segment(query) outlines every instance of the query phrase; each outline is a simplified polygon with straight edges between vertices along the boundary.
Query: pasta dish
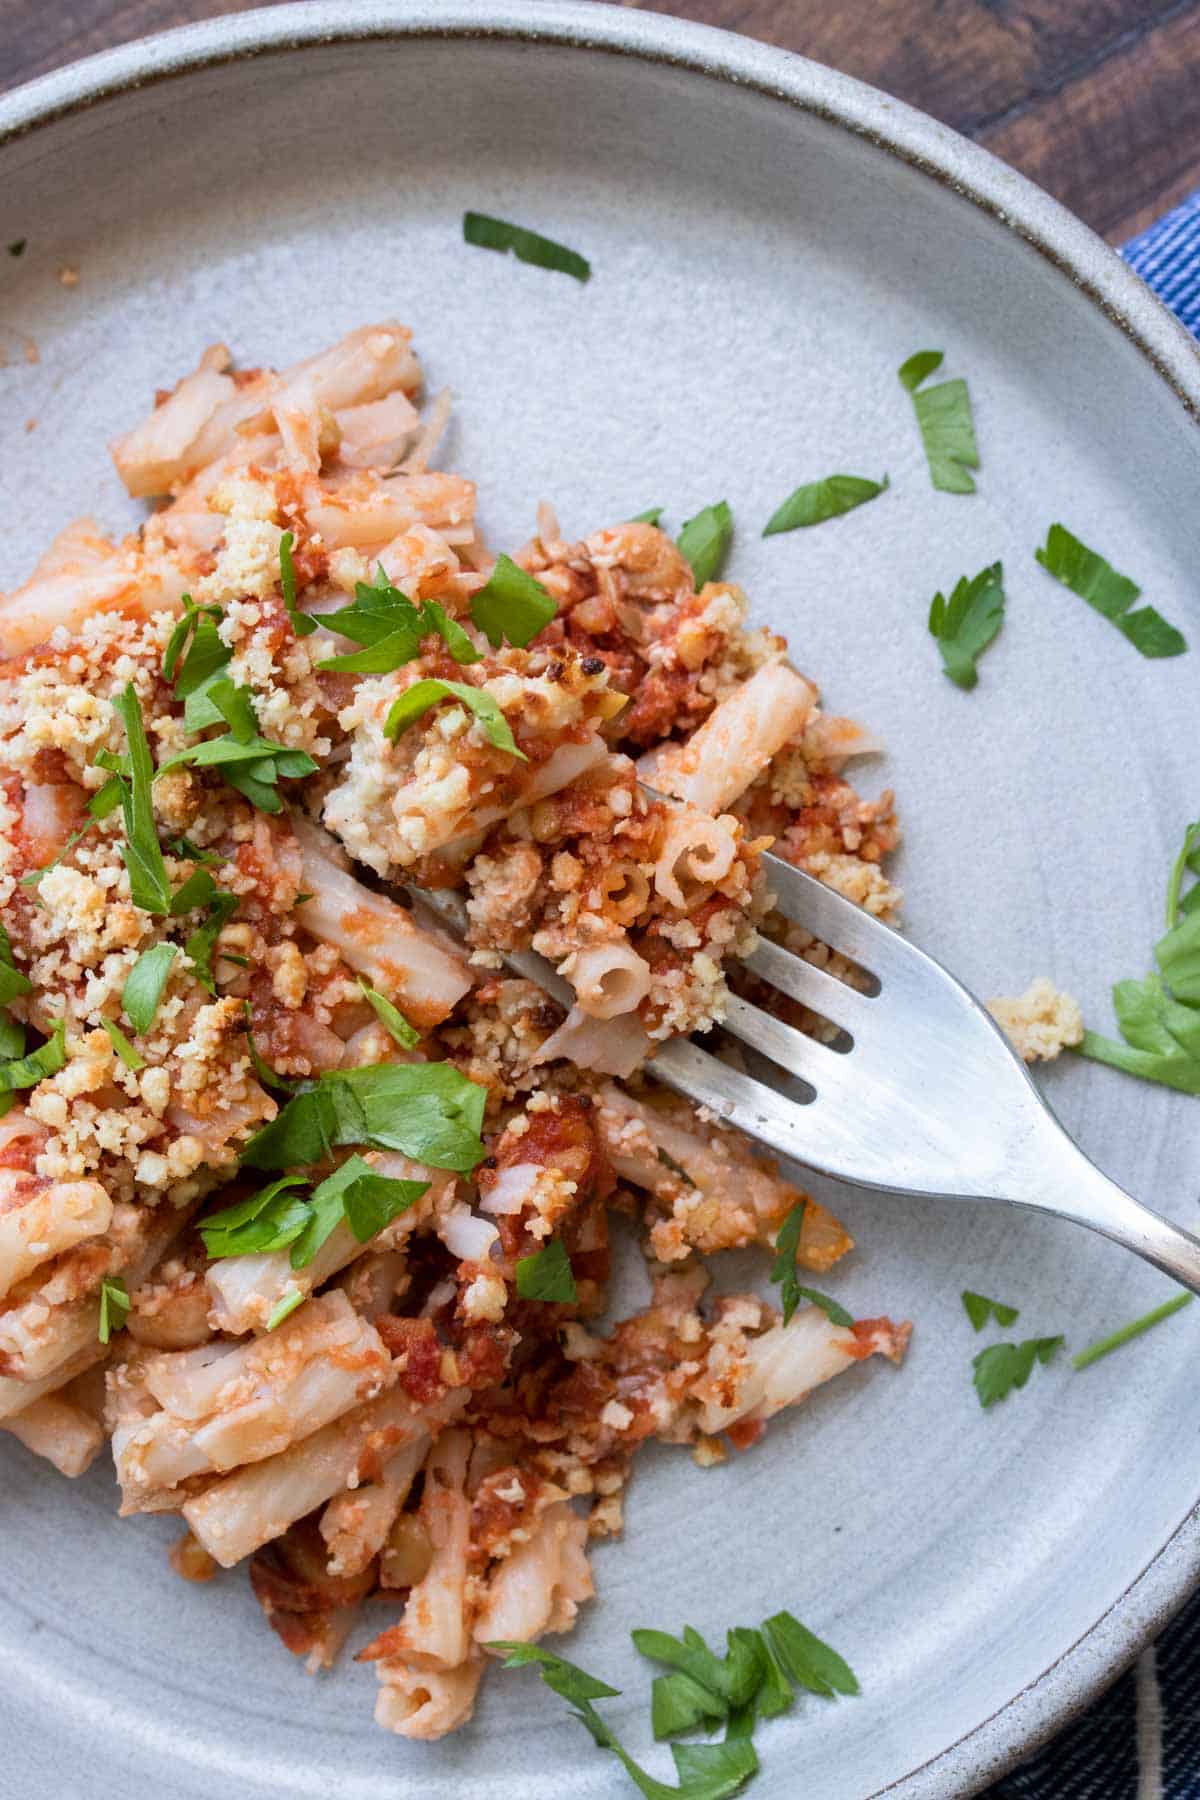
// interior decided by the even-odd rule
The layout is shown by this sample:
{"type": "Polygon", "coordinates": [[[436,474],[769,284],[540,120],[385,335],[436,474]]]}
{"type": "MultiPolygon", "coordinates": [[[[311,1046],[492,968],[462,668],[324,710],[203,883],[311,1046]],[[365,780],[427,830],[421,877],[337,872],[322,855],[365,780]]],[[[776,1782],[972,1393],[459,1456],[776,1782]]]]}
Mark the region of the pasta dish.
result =
{"type": "Polygon", "coordinates": [[[112,543],[90,519],[68,526],[0,615],[0,1423],[65,1475],[80,1476],[110,1440],[124,1514],[180,1514],[174,1565],[194,1581],[243,1564],[272,1630],[311,1669],[327,1666],[363,1624],[379,1723],[409,1738],[436,1739],[470,1718],[490,1645],[567,1631],[593,1590],[590,1545],[621,1532],[622,1493],[639,1446],[656,1439],[687,1448],[701,1469],[752,1447],[774,1415],[869,1357],[901,1358],[909,1326],[850,1316],[802,1278],[826,1273],[852,1245],[844,1228],[736,1135],[659,1089],[643,1065],[666,1038],[719,1029],[731,987],[821,1033],[823,1021],[754,983],[738,962],[763,931],[850,983],[861,973],[775,912],[760,858],[768,847],[887,920],[899,903],[883,867],[898,838],[891,794],[862,799],[843,769],[878,744],[852,720],[828,716],[775,633],[747,624],[747,600],[646,518],[567,537],[546,505],[526,546],[498,556],[480,540],[471,480],[431,467],[449,412],[445,395],[426,404],[408,330],[387,322],[282,371],[236,368],[220,345],[112,446],[128,494],[159,503],[135,536],[112,543]],[[711,1289],[710,1253],[758,1246],[780,1301],[711,1289]],[[647,1275],[641,1310],[609,1317],[610,1261],[638,1245],[647,1275]],[[550,960],[575,993],[567,1010],[505,960],[530,947],[550,960]],[[420,897],[452,888],[465,904],[465,936],[450,934],[420,897]]]}

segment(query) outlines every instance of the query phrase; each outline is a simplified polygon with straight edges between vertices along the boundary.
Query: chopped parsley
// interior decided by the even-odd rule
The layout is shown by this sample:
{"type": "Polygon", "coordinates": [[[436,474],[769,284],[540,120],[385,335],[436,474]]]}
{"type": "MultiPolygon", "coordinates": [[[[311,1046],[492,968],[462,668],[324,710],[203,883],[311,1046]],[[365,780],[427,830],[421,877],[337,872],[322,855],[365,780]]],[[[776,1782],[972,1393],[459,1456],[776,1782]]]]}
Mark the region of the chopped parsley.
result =
{"type": "Polygon", "coordinates": [[[779,506],[763,530],[764,537],[809,527],[845,514],[877,497],[888,488],[888,479],[886,474],[880,482],[849,474],[833,474],[822,479],[799,487],[779,506]]]}
{"type": "Polygon", "coordinates": [[[816,1290],[802,1285],[797,1281],[796,1261],[807,1200],[801,1199],[792,1207],[778,1231],[775,1248],[776,1252],[770,1272],[770,1280],[780,1284],[783,1325],[789,1324],[801,1300],[806,1299],[820,1308],[834,1325],[849,1329],[854,1323],[853,1317],[837,1301],[816,1290]]]}
{"type": "Polygon", "coordinates": [[[32,984],[27,976],[16,967],[8,931],[0,924],[0,1006],[5,1006],[12,1000],[32,992],[32,984]]]}
{"type": "Polygon", "coordinates": [[[576,1284],[569,1256],[560,1238],[551,1238],[540,1250],[519,1260],[516,1265],[516,1287],[521,1298],[540,1301],[573,1304],[577,1298],[576,1284]]]}
{"type": "Polygon", "coordinates": [[[292,553],[295,540],[291,530],[282,533],[279,544],[280,586],[288,616],[298,637],[308,636],[317,629],[317,621],[298,610],[296,579],[292,553]]]}
{"type": "Polygon", "coordinates": [[[291,1095],[296,1092],[299,1083],[280,1075],[266,1063],[255,1043],[252,1025],[252,1010],[250,1000],[243,1002],[243,1009],[247,1042],[252,1065],[258,1080],[265,1087],[291,1095]]]}
{"type": "Polygon", "coordinates": [[[1047,1365],[1063,1345],[1064,1337],[1058,1335],[1031,1339],[1018,1343],[1005,1342],[989,1346],[973,1359],[973,1382],[982,1407],[986,1408],[1004,1399],[1015,1389],[1023,1388],[1036,1364],[1047,1365]]]}
{"type": "Polygon", "coordinates": [[[968,495],[977,489],[971,472],[980,466],[967,383],[960,378],[941,382],[928,389],[920,385],[943,364],[944,352],[928,350],[915,353],[898,370],[898,378],[911,396],[933,486],[941,491],[968,495]]]}
{"type": "Polygon", "coordinates": [[[120,852],[129,874],[132,904],[153,914],[168,914],[172,897],[154,817],[152,787],[155,773],[138,698],[131,682],[112,704],[124,724],[128,748],[127,767],[118,773],[126,840],[120,852]]]}
{"type": "Polygon", "coordinates": [[[369,1066],[328,1072],[307,1083],[243,1149],[241,1161],[247,1166],[264,1170],[283,1169],[325,1161],[337,1146],[355,1146],[396,1150],[423,1164],[468,1173],[482,1160],[484,1149],[479,1137],[487,1091],[444,1062],[369,1066]]]}
{"type": "Polygon", "coordinates": [[[283,810],[283,800],[276,788],[280,778],[298,779],[316,772],[319,765],[305,752],[270,742],[259,734],[250,690],[223,676],[207,685],[205,698],[228,727],[226,734],[205,740],[175,754],[161,765],[159,773],[183,766],[218,768],[226,782],[264,813],[277,814],[283,810]]]}
{"type": "Polygon", "coordinates": [[[1183,635],[1150,605],[1133,609],[1141,591],[1137,583],[1115,570],[1101,555],[1086,546],[1060,523],[1050,525],[1046,545],[1035,550],[1036,559],[1048,572],[1117,627],[1145,658],[1168,658],[1184,653],[1188,647],[1183,635]]]}
{"type": "Polygon", "coordinates": [[[470,608],[472,620],[485,635],[493,648],[499,648],[504,641],[524,648],[557,614],[557,604],[542,584],[502,553],[498,558],[487,582],[471,599],[470,608]]]}
{"type": "Polygon", "coordinates": [[[1189,1094],[1200,1094],[1200,905],[1193,898],[1200,890],[1200,882],[1183,891],[1184,875],[1200,873],[1200,822],[1189,824],[1167,880],[1166,931],[1153,948],[1158,969],[1141,980],[1119,980],[1112,989],[1113,1006],[1123,1043],[1088,1030],[1076,1049],[1082,1055],[1142,1078],[1189,1094]]]}
{"type": "Polygon", "coordinates": [[[467,632],[435,600],[416,605],[392,583],[379,564],[375,584],[357,583],[354,602],[336,613],[322,615],[319,623],[363,646],[359,651],[323,660],[317,667],[335,672],[380,674],[393,671],[418,657],[422,639],[433,634],[441,636],[454,660],[461,665],[478,661],[481,655],[467,632]]]}
{"type": "Polygon", "coordinates": [[[65,1019],[60,1015],[53,1023],[50,1036],[40,1047],[31,1052],[0,1063],[0,1094],[8,1095],[17,1090],[34,1086],[47,1077],[57,1073],[64,1067],[67,1059],[65,1039],[65,1019]]]}
{"type": "Polygon", "coordinates": [[[301,1174],[286,1174],[248,1198],[203,1219],[198,1226],[210,1259],[289,1250],[291,1266],[298,1270],[309,1265],[337,1226],[344,1220],[357,1241],[364,1244],[426,1193],[429,1183],[382,1176],[355,1153],[305,1197],[295,1190],[308,1186],[301,1174]]]}
{"type": "Polygon", "coordinates": [[[996,562],[971,579],[964,577],[957,582],[948,601],[940,592],[933,597],[927,626],[938,645],[946,675],[959,687],[969,691],[978,681],[977,659],[997,635],[1003,622],[1005,602],[1002,563],[996,562]]]}
{"type": "Polygon", "coordinates": [[[435,678],[426,678],[418,681],[400,695],[389,710],[384,727],[384,736],[394,739],[441,701],[452,698],[461,702],[481,723],[489,742],[495,747],[525,761],[529,760],[516,744],[510,727],[497,701],[486,689],[435,678]]]}
{"type": "Polygon", "coordinates": [[[306,1297],[302,1289],[293,1289],[282,1296],[270,1313],[266,1322],[266,1329],[268,1333],[273,1331],[302,1304],[306,1297]]]}
{"type": "Polygon", "coordinates": [[[105,1277],[101,1282],[98,1336],[100,1343],[108,1344],[113,1333],[120,1330],[124,1326],[131,1308],[131,1300],[124,1282],[120,1277],[105,1277]]]}
{"type": "Polygon", "coordinates": [[[406,1049],[414,1048],[421,1042],[421,1034],[404,1016],[395,1005],[374,987],[364,976],[360,975],[358,981],[359,988],[381,1022],[397,1044],[406,1049]]]}
{"type": "Polygon", "coordinates": [[[165,650],[162,664],[164,679],[174,686],[177,697],[185,699],[194,694],[232,659],[232,651],[219,636],[217,626],[222,617],[222,608],[218,605],[197,606],[189,594],[182,595],[183,614],[174,627],[165,650]]]}
{"type": "Polygon", "coordinates": [[[639,1653],[671,1671],[654,1679],[651,1691],[651,1723],[656,1740],[673,1739],[681,1733],[725,1727],[722,1740],[708,1743],[670,1743],[680,1785],[672,1788],[648,1775],[631,1757],[593,1705],[594,1700],[616,1697],[619,1692],[539,1645],[501,1641],[488,1643],[486,1649],[506,1653],[505,1669],[536,1665],[546,1686],[569,1702],[597,1745],[614,1753],[639,1791],[650,1800],[682,1795],[688,1800],[718,1800],[738,1792],[759,1766],[750,1738],[758,1719],[780,1716],[795,1704],[794,1685],[827,1699],[859,1694],[859,1683],[844,1658],[786,1611],[779,1611],[757,1629],[736,1627],[726,1633],[727,1654],[718,1657],[695,1629],[686,1625],[679,1636],[653,1630],[634,1630],[632,1640],[639,1653]]]}
{"type": "Polygon", "coordinates": [[[629,522],[634,523],[646,523],[656,527],[658,526],[665,509],[661,506],[649,508],[642,512],[635,515],[629,522]]]}
{"type": "Polygon", "coordinates": [[[1178,1292],[1174,1297],[1089,1346],[1072,1358],[1072,1369],[1080,1371],[1114,1351],[1188,1305],[1195,1296],[1189,1291],[1178,1292]]]}
{"type": "Polygon", "coordinates": [[[109,1037],[117,1056],[127,1069],[136,1072],[146,1067],[146,1061],[134,1047],[116,1022],[107,1018],[102,1018],[100,1022],[109,1037]]]}
{"type": "Polygon", "coordinates": [[[671,1752],[680,1780],[676,1788],[654,1779],[632,1758],[593,1704],[594,1700],[617,1696],[620,1692],[586,1673],[581,1668],[536,1644],[493,1641],[486,1648],[507,1653],[502,1667],[513,1668],[535,1665],[547,1687],[568,1701],[598,1747],[614,1753],[645,1800],[667,1800],[672,1795],[688,1800],[724,1800],[738,1792],[758,1769],[758,1758],[747,1736],[733,1736],[712,1744],[671,1744],[671,1752]]]}
{"type": "Polygon", "coordinates": [[[977,1334],[992,1318],[999,1326],[1006,1328],[1015,1322],[1019,1316],[1019,1309],[986,1297],[969,1290],[964,1290],[961,1295],[962,1304],[973,1327],[977,1334]]]}
{"type": "Polygon", "coordinates": [[[722,500],[705,508],[684,524],[676,545],[692,570],[695,588],[698,593],[709,581],[715,580],[723,567],[732,541],[733,525],[731,509],[726,501],[722,500]]]}
{"type": "Polygon", "coordinates": [[[216,996],[216,983],[213,961],[218,937],[221,931],[240,906],[238,898],[234,893],[218,890],[212,896],[205,921],[188,936],[184,944],[184,952],[192,963],[194,976],[211,995],[216,996]]]}
{"type": "Polygon", "coordinates": [[[10,241],[7,246],[8,253],[11,257],[18,258],[24,254],[28,242],[27,238],[23,237],[18,239],[10,241]]]}
{"type": "Polygon", "coordinates": [[[591,265],[582,255],[536,232],[479,212],[467,210],[463,216],[463,237],[468,244],[504,253],[511,253],[520,261],[539,267],[567,274],[584,284],[591,276],[591,265]]]}

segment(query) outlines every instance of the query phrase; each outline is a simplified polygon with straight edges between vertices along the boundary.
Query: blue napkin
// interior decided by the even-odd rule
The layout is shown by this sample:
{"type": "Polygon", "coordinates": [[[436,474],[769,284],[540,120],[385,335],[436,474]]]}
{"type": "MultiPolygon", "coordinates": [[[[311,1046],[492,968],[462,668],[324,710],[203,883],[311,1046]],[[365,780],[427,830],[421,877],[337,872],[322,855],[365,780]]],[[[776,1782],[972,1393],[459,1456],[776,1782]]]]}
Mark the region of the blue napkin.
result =
{"type": "MultiPolygon", "coordinates": [[[[1083,1714],[1041,1750],[989,1790],[985,1800],[1200,1800],[1200,1596],[1198,1592],[1137,1664],[1083,1714]]],[[[1195,335],[1200,338],[1200,195],[1199,191],[1123,248],[1124,258],[1195,335]]]]}

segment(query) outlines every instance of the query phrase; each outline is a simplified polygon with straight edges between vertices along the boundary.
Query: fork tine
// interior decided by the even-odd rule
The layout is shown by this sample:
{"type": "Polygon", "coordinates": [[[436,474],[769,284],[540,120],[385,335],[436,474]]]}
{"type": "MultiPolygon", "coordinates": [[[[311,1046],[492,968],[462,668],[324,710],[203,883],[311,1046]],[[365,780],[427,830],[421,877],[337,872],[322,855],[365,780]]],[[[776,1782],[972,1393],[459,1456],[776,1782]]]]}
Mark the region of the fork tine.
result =
{"type": "Polygon", "coordinates": [[[743,966],[780,991],[854,1034],[877,1020],[870,1017],[876,1006],[876,1000],[768,939],[760,938],[754,950],[742,959],[743,966]]]}
{"type": "Polygon", "coordinates": [[[779,910],[788,918],[872,973],[877,973],[875,958],[885,955],[896,934],[857,905],[812,876],[772,853],[764,853],[762,863],[779,910]]]}
{"type": "Polygon", "coordinates": [[[823,1085],[830,1058],[842,1053],[736,995],[730,994],[721,1024],[724,1030],[767,1058],[785,1071],[810,1081],[812,1086],[823,1085]]]}
{"type": "Polygon", "coordinates": [[[780,1155],[812,1167],[820,1167],[821,1109],[817,1103],[805,1104],[781,1096],[752,1077],[711,1055],[687,1039],[675,1039],[663,1045],[645,1066],[648,1073],[664,1085],[712,1113],[723,1124],[738,1129],[780,1155]]]}

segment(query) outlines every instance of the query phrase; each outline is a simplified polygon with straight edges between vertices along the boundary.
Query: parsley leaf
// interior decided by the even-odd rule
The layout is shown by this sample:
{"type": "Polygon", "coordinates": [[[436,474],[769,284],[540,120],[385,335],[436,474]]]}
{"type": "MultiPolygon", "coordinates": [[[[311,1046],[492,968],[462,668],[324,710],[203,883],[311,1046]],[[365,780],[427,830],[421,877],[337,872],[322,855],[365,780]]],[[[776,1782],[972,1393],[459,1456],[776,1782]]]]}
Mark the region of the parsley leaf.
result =
{"type": "Polygon", "coordinates": [[[1008,1327],[1019,1318],[1019,1309],[988,1298],[969,1290],[964,1290],[961,1295],[962,1304],[975,1331],[979,1332],[992,1317],[1000,1327],[1008,1327]]]}
{"type": "Polygon", "coordinates": [[[711,1691],[685,1672],[678,1670],[671,1674],[655,1677],[651,1690],[651,1724],[654,1737],[659,1740],[700,1727],[707,1729],[719,1724],[727,1717],[728,1709],[711,1691]]]}
{"type": "Polygon", "coordinates": [[[1188,647],[1183,635],[1149,605],[1131,611],[1141,592],[1137,583],[1115,570],[1103,557],[1086,546],[1060,523],[1049,527],[1046,545],[1035,550],[1036,559],[1047,571],[1107,619],[1147,658],[1165,658],[1182,654],[1188,647]]]}
{"type": "Polygon", "coordinates": [[[595,1699],[614,1696],[617,1692],[576,1666],[535,1644],[492,1641],[485,1648],[506,1652],[505,1669],[535,1664],[545,1684],[572,1704],[576,1715],[598,1746],[614,1753],[646,1800],[668,1800],[672,1796],[686,1800],[724,1800],[738,1792],[758,1769],[758,1759],[747,1737],[735,1737],[716,1744],[672,1744],[671,1751],[681,1783],[674,1788],[651,1777],[635,1762],[591,1702],[595,1699]]]}
{"type": "Polygon", "coordinates": [[[562,1241],[552,1237],[540,1250],[519,1260],[516,1265],[516,1284],[518,1293],[523,1299],[573,1304],[578,1297],[570,1259],[562,1241]]]}
{"type": "Polygon", "coordinates": [[[28,238],[22,237],[8,243],[7,248],[9,255],[15,258],[22,256],[27,246],[28,238]]]}
{"type": "Polygon", "coordinates": [[[357,583],[354,603],[335,613],[323,615],[319,623],[365,647],[360,651],[323,660],[317,667],[327,670],[352,673],[388,673],[417,658],[422,638],[435,634],[441,636],[454,660],[461,665],[479,661],[480,653],[466,631],[434,600],[417,606],[391,582],[380,564],[375,584],[357,583]]]}
{"type": "Polygon", "coordinates": [[[796,1273],[796,1259],[807,1201],[802,1199],[793,1205],[780,1227],[776,1237],[775,1254],[770,1273],[770,1280],[781,1285],[780,1296],[784,1326],[789,1323],[799,1304],[800,1290],[796,1273]]]}
{"type": "Polygon", "coordinates": [[[498,558],[487,582],[471,599],[470,608],[472,620],[485,635],[493,648],[499,648],[504,640],[523,648],[557,615],[558,605],[542,584],[502,553],[498,558]]]}
{"type": "Polygon", "coordinates": [[[665,509],[661,506],[649,508],[633,517],[629,522],[643,522],[657,527],[665,509]]]}
{"type": "Polygon", "coordinates": [[[852,1670],[839,1654],[800,1623],[790,1612],[782,1611],[763,1622],[762,1630],[773,1655],[784,1672],[792,1681],[823,1697],[854,1696],[860,1692],[860,1686],[852,1670]]]}
{"type": "Polygon", "coordinates": [[[1007,1397],[1012,1390],[1024,1387],[1036,1363],[1048,1364],[1065,1341],[1058,1335],[1026,1340],[1020,1343],[1001,1343],[990,1346],[973,1359],[973,1382],[981,1404],[985,1408],[1007,1397]]]}
{"type": "Polygon", "coordinates": [[[941,366],[945,353],[938,351],[919,351],[907,360],[898,371],[898,377],[911,396],[934,488],[957,494],[975,493],[976,485],[970,471],[980,466],[967,383],[960,378],[942,382],[929,389],[920,387],[927,377],[941,366]]]}
{"type": "Polygon", "coordinates": [[[888,486],[887,475],[879,482],[853,475],[834,474],[815,482],[799,487],[779,506],[763,530],[764,537],[811,526],[845,514],[879,496],[888,486]]]}
{"type": "Polygon", "coordinates": [[[146,1067],[146,1060],[134,1047],[116,1022],[107,1018],[102,1018],[100,1022],[110,1039],[118,1057],[127,1069],[136,1072],[146,1067]]]}
{"type": "MultiPolygon", "coordinates": [[[[26,1033],[24,1025],[12,1019],[6,1010],[0,1010],[0,1061],[7,1062],[22,1056],[25,1047],[26,1033]]],[[[5,1096],[6,1103],[11,1104],[11,1096],[5,1096]]],[[[0,1117],[6,1109],[7,1105],[0,1109],[0,1117]]]]}
{"type": "Polygon", "coordinates": [[[685,1626],[680,1637],[652,1629],[635,1629],[630,1636],[640,1654],[686,1675],[713,1697],[723,1715],[753,1699],[765,1675],[765,1650],[757,1633],[732,1629],[727,1634],[728,1653],[724,1658],[718,1657],[694,1628],[685,1626]]]}
{"type": "Polygon", "coordinates": [[[846,1329],[852,1328],[855,1322],[852,1314],[831,1297],[817,1290],[798,1284],[796,1290],[798,1297],[805,1299],[822,1310],[833,1325],[846,1329]]]}
{"type": "Polygon", "coordinates": [[[250,1196],[201,1220],[198,1227],[210,1259],[248,1254],[273,1252],[288,1247],[306,1227],[309,1219],[308,1209],[293,1190],[307,1184],[302,1174],[286,1174],[250,1196]]]}
{"type": "Polygon", "coordinates": [[[948,602],[940,592],[933,598],[927,627],[938,644],[946,675],[961,688],[970,690],[978,681],[977,658],[999,633],[1003,620],[1005,602],[1001,562],[983,569],[974,579],[959,578],[948,602]]]}
{"type": "Polygon", "coordinates": [[[1200,912],[1191,902],[1199,887],[1195,885],[1181,901],[1180,892],[1184,870],[1195,872],[1200,864],[1200,825],[1190,824],[1169,874],[1166,903],[1168,929],[1153,949],[1160,970],[1140,980],[1117,981],[1112,990],[1113,1006],[1124,1043],[1087,1031],[1076,1049],[1080,1054],[1151,1081],[1191,1094],[1200,1093],[1200,912]]]}
{"type": "Polygon", "coordinates": [[[121,854],[129,875],[132,904],[143,910],[163,915],[170,911],[171,893],[155,822],[152,798],[154,767],[146,736],[140,705],[131,682],[113,704],[124,725],[128,744],[129,774],[122,777],[121,800],[126,837],[121,854]]]}
{"type": "Polygon", "coordinates": [[[372,985],[364,976],[359,975],[358,984],[365,998],[370,1004],[381,1022],[393,1038],[402,1048],[411,1049],[421,1042],[421,1033],[411,1025],[398,1008],[372,985]]]}
{"type": "Polygon", "coordinates": [[[270,1313],[266,1322],[266,1332],[271,1333],[294,1311],[301,1305],[307,1296],[302,1289],[293,1289],[282,1296],[270,1313]]]}
{"type": "Polygon", "coordinates": [[[57,1073],[64,1067],[67,1059],[65,1040],[65,1019],[60,1015],[53,1023],[50,1037],[37,1049],[25,1055],[0,1064],[0,1093],[9,1094],[16,1090],[34,1086],[47,1077],[57,1073]]]}
{"type": "Polygon", "coordinates": [[[193,976],[213,997],[217,993],[213,961],[217,940],[221,930],[238,909],[239,901],[235,894],[218,890],[214,894],[210,903],[206,920],[185,939],[184,952],[193,964],[193,976]]]}
{"type": "Polygon", "coordinates": [[[307,1266],[343,1218],[358,1242],[366,1243],[393,1219],[413,1205],[427,1190],[430,1183],[382,1176],[355,1153],[313,1191],[308,1202],[309,1220],[292,1245],[290,1261],[295,1270],[307,1266]]]}
{"type": "Polygon", "coordinates": [[[1174,1297],[1086,1348],[1072,1358],[1072,1369],[1080,1371],[1153,1327],[1189,1304],[1195,1296],[1190,1291],[1178,1292],[1174,1297]]]}
{"type": "Polygon", "coordinates": [[[495,698],[485,689],[435,678],[425,678],[408,687],[391,706],[384,725],[384,736],[395,738],[440,701],[450,698],[457,699],[480,720],[490,744],[524,761],[529,760],[517,746],[508,723],[495,698]]]}
{"type": "Polygon", "coordinates": [[[280,585],[287,612],[297,637],[308,636],[317,629],[318,621],[298,609],[296,579],[292,554],[295,540],[291,530],[282,533],[279,544],[280,585]]]}
{"type": "Polygon", "coordinates": [[[723,566],[732,540],[733,528],[732,514],[728,503],[724,500],[707,507],[684,524],[677,541],[677,547],[692,569],[695,588],[698,593],[708,582],[716,578],[723,566]]]}
{"type": "Polygon", "coordinates": [[[463,237],[468,244],[504,253],[510,252],[521,262],[567,274],[585,284],[592,274],[590,264],[582,255],[536,232],[479,212],[468,210],[463,214],[463,237]]]}
{"type": "Polygon", "coordinates": [[[164,679],[174,685],[177,696],[185,699],[200,688],[231,660],[233,650],[220,638],[217,627],[222,617],[222,608],[217,605],[196,606],[189,594],[182,595],[183,614],[174,627],[165,649],[162,666],[164,679]]]}
{"type": "Polygon", "coordinates": [[[217,892],[215,882],[206,869],[199,867],[183,882],[173,895],[170,910],[172,916],[181,917],[208,905],[217,892]]]}
{"type": "Polygon", "coordinates": [[[313,1164],[327,1159],[335,1146],[350,1145],[399,1150],[419,1163],[469,1173],[485,1153],[479,1138],[487,1090],[460,1074],[450,1063],[390,1064],[327,1072],[304,1086],[243,1149],[241,1161],[248,1166],[266,1170],[313,1164]]]}
{"type": "Polygon", "coordinates": [[[98,1336],[100,1343],[108,1344],[112,1334],[124,1326],[131,1307],[131,1301],[124,1281],[118,1277],[105,1277],[101,1282],[98,1336]]]}
{"type": "Polygon", "coordinates": [[[32,992],[32,984],[27,976],[16,967],[8,931],[0,924],[0,1006],[7,1005],[11,1000],[32,992]]]}
{"type": "Polygon", "coordinates": [[[224,779],[260,810],[274,815],[283,811],[283,801],[276,789],[280,778],[300,778],[316,772],[318,765],[307,753],[270,742],[259,735],[249,690],[224,677],[212,683],[206,690],[206,700],[229,727],[225,735],[207,740],[177,753],[161,765],[159,773],[184,765],[219,768],[224,779]]]}

